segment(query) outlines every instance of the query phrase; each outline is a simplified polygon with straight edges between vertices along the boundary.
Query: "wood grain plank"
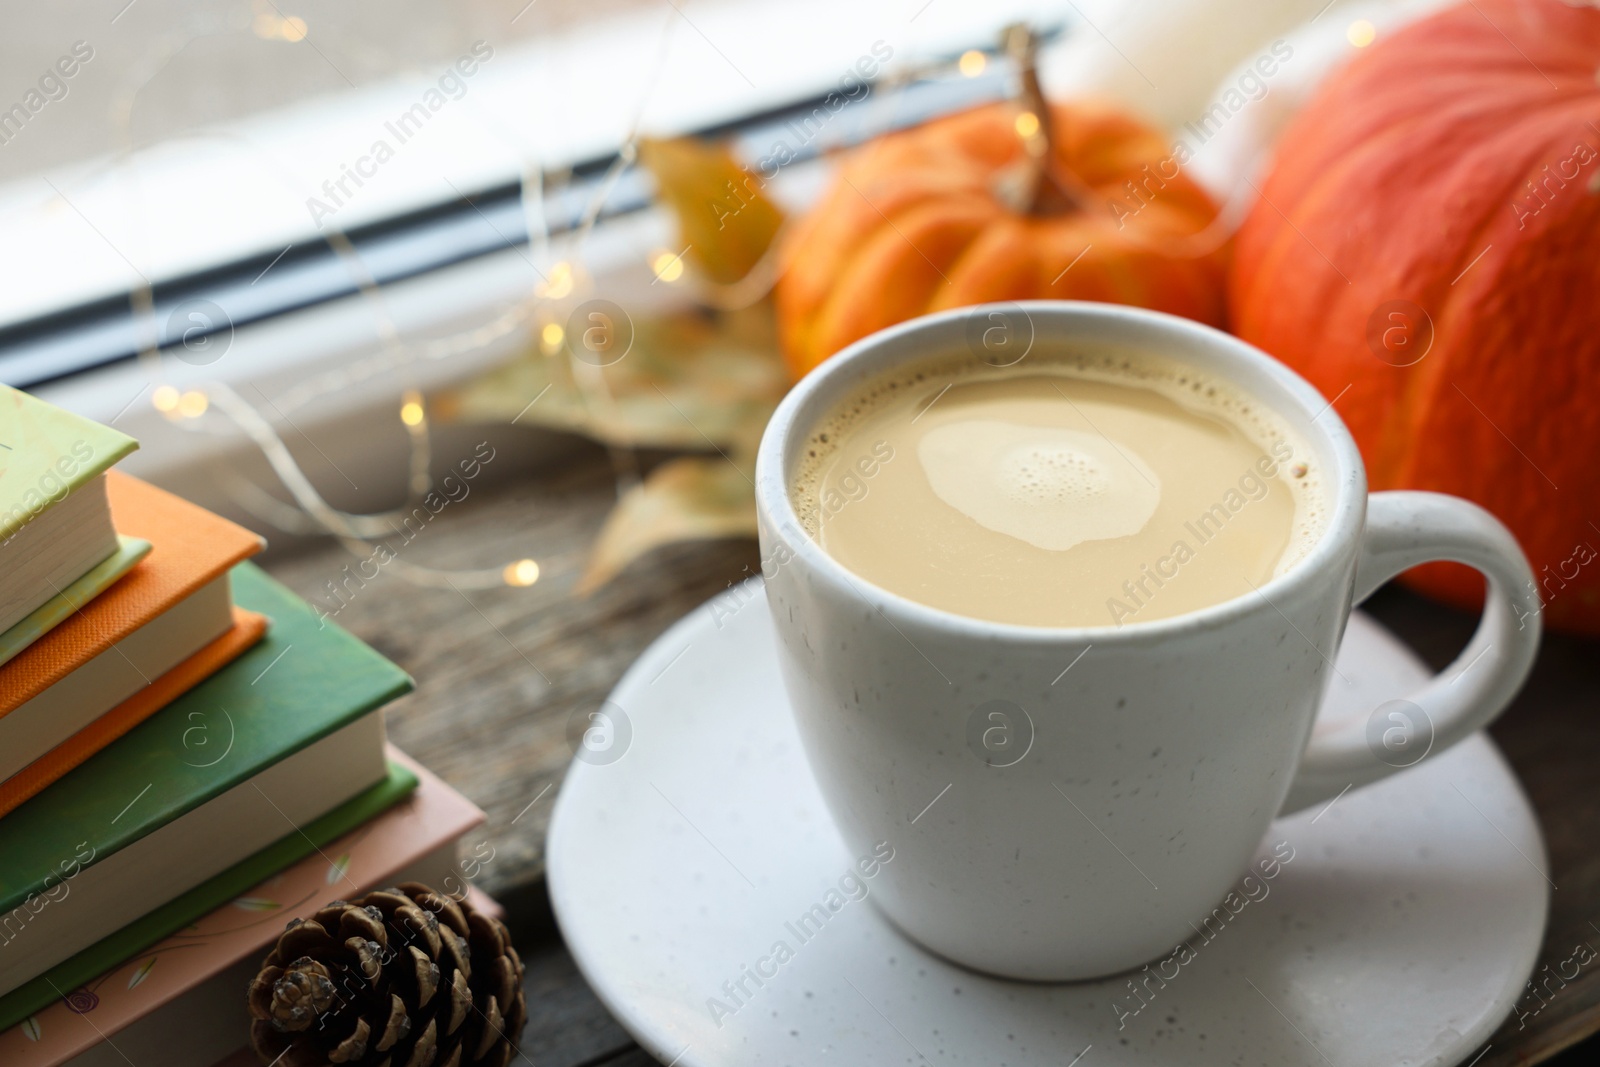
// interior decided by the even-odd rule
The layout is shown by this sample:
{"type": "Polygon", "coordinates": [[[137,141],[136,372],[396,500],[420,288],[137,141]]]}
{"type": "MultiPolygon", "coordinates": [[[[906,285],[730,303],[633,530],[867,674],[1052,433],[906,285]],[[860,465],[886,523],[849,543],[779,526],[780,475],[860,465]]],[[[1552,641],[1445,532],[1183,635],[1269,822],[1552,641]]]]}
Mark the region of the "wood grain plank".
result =
{"type": "Polygon", "coordinates": [[[590,597],[576,596],[575,587],[590,546],[616,495],[616,482],[603,451],[583,451],[560,469],[477,491],[440,512],[411,542],[395,549],[400,560],[420,565],[469,569],[531,556],[542,566],[535,586],[470,591],[419,587],[380,567],[374,580],[362,582],[356,558],[336,544],[318,543],[286,556],[267,555],[268,571],[410,673],[417,680],[417,691],[392,705],[387,715],[392,740],[484,809],[489,823],[465,851],[487,856],[473,880],[497,897],[542,877],[545,833],[552,804],[572,754],[567,735],[568,720],[598,708],[625,669],[655,637],[685,613],[759,567],[753,541],[689,543],[660,551],[590,597]]]}
{"type": "Polygon", "coordinates": [[[524,960],[526,971],[524,987],[529,1016],[520,1047],[522,1054],[540,1067],[570,1067],[607,1061],[639,1048],[600,1003],[581,976],[573,960],[559,942],[548,943],[524,960]]]}
{"type": "Polygon", "coordinates": [[[592,1067],[665,1067],[659,1061],[652,1057],[642,1049],[636,1046],[611,1058],[596,1062],[592,1067]]]}

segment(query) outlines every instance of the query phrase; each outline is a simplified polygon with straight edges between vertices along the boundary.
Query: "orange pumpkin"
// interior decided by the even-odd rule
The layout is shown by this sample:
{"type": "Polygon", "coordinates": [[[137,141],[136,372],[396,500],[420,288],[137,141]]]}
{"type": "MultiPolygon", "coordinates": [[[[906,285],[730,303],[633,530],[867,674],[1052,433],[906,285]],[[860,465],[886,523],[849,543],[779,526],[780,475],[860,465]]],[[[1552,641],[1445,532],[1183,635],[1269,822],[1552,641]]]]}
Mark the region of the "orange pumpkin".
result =
{"type": "Polygon", "coordinates": [[[790,236],[783,249],[776,298],[784,353],[797,378],[849,343],[884,327],[928,312],[988,302],[1046,298],[1094,300],[1150,307],[1221,325],[1225,302],[1224,243],[1202,234],[1217,215],[1211,199],[1184,174],[1165,137],[1116,110],[1086,103],[1035,110],[1001,102],[878,139],[845,162],[833,186],[790,236]]]}
{"type": "MultiPolygon", "coordinates": [[[[1286,133],[1261,195],[1237,237],[1229,291],[1235,332],[1292,365],[1335,402],[1365,456],[1372,488],[1433,489],[1473,499],[1508,523],[1534,564],[1547,625],[1600,633],[1600,363],[1600,11],[1552,0],[1476,0],[1431,16],[1381,41],[1330,78],[1286,133]]],[[[1482,601],[1482,579],[1455,564],[1414,571],[1406,580],[1451,603],[1472,608],[1482,601]]]]}

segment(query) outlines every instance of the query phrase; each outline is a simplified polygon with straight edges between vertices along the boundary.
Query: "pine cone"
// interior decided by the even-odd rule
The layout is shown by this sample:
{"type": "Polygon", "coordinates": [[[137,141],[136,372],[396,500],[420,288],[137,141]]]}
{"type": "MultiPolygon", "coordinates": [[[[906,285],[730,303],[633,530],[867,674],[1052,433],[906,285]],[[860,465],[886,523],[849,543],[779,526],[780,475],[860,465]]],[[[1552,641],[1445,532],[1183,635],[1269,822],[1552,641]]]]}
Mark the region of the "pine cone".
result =
{"type": "Polygon", "coordinates": [[[383,1067],[505,1067],[513,1055],[526,1018],[521,962],[502,923],[423,885],[407,883],[350,901],[333,901],[308,920],[291,921],[248,989],[252,1043],[263,1063],[287,1067],[320,1067],[331,1064],[383,1067]]]}

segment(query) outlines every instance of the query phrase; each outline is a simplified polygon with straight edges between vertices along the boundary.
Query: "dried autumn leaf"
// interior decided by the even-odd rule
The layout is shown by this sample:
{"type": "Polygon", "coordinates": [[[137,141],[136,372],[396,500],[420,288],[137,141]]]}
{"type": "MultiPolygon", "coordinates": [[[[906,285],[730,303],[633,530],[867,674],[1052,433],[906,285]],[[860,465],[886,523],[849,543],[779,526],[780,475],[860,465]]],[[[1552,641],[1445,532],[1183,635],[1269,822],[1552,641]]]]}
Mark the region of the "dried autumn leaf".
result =
{"type": "Polygon", "coordinates": [[[437,403],[440,414],[472,421],[510,421],[582,434],[614,446],[704,451],[712,445],[729,450],[742,449],[754,443],[789,382],[777,350],[771,306],[766,303],[738,312],[712,315],[691,310],[634,319],[634,341],[626,357],[604,368],[574,361],[563,351],[547,356],[533,343],[524,352],[437,403]]]}
{"type": "Polygon", "coordinates": [[[640,159],[656,180],[659,198],[672,208],[679,225],[680,244],[689,246],[685,256],[708,280],[730,285],[745,277],[768,250],[785,216],[763,192],[761,179],[740,165],[726,145],[689,138],[659,139],[644,138],[639,143],[640,159]]]}
{"type": "Polygon", "coordinates": [[[577,590],[583,594],[594,590],[620,573],[627,565],[657,547],[678,541],[756,536],[756,515],[753,490],[747,475],[729,459],[692,457],[672,460],[655,469],[642,483],[626,492],[606,519],[577,590]]]}

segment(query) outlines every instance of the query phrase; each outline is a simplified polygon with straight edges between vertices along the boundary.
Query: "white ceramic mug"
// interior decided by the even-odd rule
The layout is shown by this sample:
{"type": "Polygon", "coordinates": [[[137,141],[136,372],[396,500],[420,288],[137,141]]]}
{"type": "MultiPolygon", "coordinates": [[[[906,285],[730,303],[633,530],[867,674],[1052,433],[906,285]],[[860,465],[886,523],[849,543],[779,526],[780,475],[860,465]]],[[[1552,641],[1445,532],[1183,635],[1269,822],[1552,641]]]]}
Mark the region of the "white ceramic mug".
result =
{"type": "Polygon", "coordinates": [[[871,899],[907,934],[948,959],[998,975],[1041,980],[1083,979],[1136,967],[1186,938],[1246,872],[1275,814],[1327,800],[1446,748],[1488,724],[1508,703],[1531,667],[1539,637],[1530,567],[1506,528],[1481,508],[1456,498],[1423,492],[1367,493],[1362,458],[1331,405],[1303,379],[1243,341],[1194,322],[1136,309],[1089,303],[1033,302],[947,312],[892,327],[852,345],[809,374],[778,407],[760,446],[756,477],[762,555],[785,681],[811,766],[852,855],[891,841],[897,859],[880,874],[871,899]],[[976,322],[1027,335],[1036,350],[1060,343],[1133,345],[1231,381],[1294,422],[1323,472],[1332,516],[1308,557],[1250,594],[1180,616],[1118,627],[1034,628],[963,617],[917,603],[849,573],[802,530],[787,489],[801,447],[820,418],[868,379],[893,367],[968,350],[976,322]],[[1343,729],[1313,735],[1313,722],[1351,608],[1398,572],[1431,560],[1456,560],[1480,570],[1490,582],[1485,612],[1473,639],[1454,664],[1420,690],[1343,729]]]}

